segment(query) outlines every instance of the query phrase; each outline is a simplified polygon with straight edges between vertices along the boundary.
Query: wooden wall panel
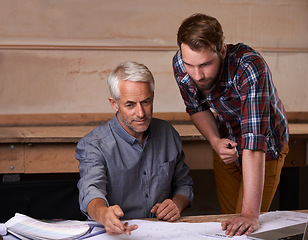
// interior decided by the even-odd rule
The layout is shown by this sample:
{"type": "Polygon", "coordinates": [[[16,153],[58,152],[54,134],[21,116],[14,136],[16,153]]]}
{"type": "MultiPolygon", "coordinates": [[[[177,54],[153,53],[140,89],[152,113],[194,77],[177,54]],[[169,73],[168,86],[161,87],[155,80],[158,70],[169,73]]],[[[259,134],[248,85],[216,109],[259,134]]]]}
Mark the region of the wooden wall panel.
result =
{"type": "Polygon", "coordinates": [[[25,147],[25,173],[61,173],[78,172],[78,162],[75,157],[76,144],[70,143],[65,143],[55,144],[57,143],[52,144],[48,143],[49,144],[33,144],[25,147]]]}
{"type": "Polygon", "coordinates": [[[63,0],[59,1],[49,0],[1,0],[0,5],[0,44],[17,45],[30,44],[47,45],[51,44],[60,45],[71,45],[126,46],[175,46],[175,42],[177,29],[183,19],[196,12],[200,12],[215,16],[223,25],[227,42],[246,42],[256,47],[285,48],[307,48],[308,19],[307,15],[308,9],[308,2],[304,0],[237,0],[233,1],[225,0],[192,0],[188,1],[184,0],[132,0],[128,1],[120,0],[116,1],[102,0],[63,0]]]}
{"type": "Polygon", "coordinates": [[[181,112],[185,111],[184,105],[179,93],[178,88],[172,74],[172,70],[171,59],[174,52],[170,51],[91,51],[30,50],[5,50],[0,53],[0,73],[1,77],[0,100],[0,114],[19,113],[69,113],[98,112],[114,112],[108,103],[109,92],[107,84],[107,78],[110,72],[120,63],[126,61],[135,61],[143,63],[149,67],[153,74],[156,80],[156,89],[154,107],[154,111],[161,112],[176,111],[181,112]]]}
{"type": "Polygon", "coordinates": [[[107,76],[116,65],[123,61],[132,60],[147,64],[156,79],[156,90],[154,108],[154,112],[186,112],[172,73],[171,59],[177,49],[176,42],[176,32],[182,20],[196,12],[202,12],[216,17],[223,26],[227,43],[245,42],[261,52],[271,67],[274,81],[287,111],[307,111],[308,89],[307,85],[308,45],[308,0],[237,0],[233,1],[199,0],[148,0],[115,1],[101,0],[64,0],[60,1],[46,0],[1,0],[0,8],[0,114],[83,113],[107,113],[112,111],[107,100],[109,94],[106,83],[107,76]]]}
{"type": "MultiPolygon", "coordinates": [[[[113,112],[107,99],[109,92],[106,80],[109,74],[116,65],[124,61],[135,61],[146,64],[152,72],[156,80],[156,86],[154,106],[154,112],[185,112],[185,107],[173,76],[171,60],[175,52],[162,50],[156,51],[145,50],[141,51],[95,50],[1,50],[0,55],[0,114],[33,113],[98,113],[113,112]]],[[[272,71],[274,82],[287,111],[303,112],[308,111],[308,83],[307,79],[308,73],[308,54],[289,52],[284,53],[268,52],[262,52],[272,71]]]]}
{"type": "Polygon", "coordinates": [[[9,174],[18,173],[23,173],[24,171],[24,144],[7,144],[1,143],[0,146],[0,174],[3,173],[11,173],[9,174]]]}

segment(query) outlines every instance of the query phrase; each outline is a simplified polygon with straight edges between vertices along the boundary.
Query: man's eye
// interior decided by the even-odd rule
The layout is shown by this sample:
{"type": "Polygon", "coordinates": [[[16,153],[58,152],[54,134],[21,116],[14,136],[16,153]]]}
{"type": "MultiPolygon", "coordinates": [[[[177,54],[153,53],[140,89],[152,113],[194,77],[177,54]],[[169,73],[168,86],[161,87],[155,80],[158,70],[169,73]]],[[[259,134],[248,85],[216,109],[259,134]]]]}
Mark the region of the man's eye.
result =
{"type": "Polygon", "coordinates": [[[142,104],[144,105],[148,105],[152,104],[152,100],[145,100],[145,102],[144,100],[142,104]]]}

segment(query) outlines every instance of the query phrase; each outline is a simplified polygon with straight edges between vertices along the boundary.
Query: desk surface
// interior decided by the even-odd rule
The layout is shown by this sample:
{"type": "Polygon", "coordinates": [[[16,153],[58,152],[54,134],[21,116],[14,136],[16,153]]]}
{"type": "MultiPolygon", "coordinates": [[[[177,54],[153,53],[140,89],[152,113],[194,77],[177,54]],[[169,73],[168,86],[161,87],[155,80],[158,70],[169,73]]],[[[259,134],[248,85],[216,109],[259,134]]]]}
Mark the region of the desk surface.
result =
{"type": "MultiPolygon", "coordinates": [[[[77,142],[85,135],[97,126],[41,126],[39,127],[0,127],[0,143],[54,143],[63,142],[61,143],[70,142],[77,142]]],[[[178,131],[183,141],[184,140],[204,140],[204,138],[196,128],[193,124],[174,124],[175,129],[178,131]]],[[[297,137],[308,137],[308,124],[290,124],[289,127],[291,136],[294,135],[297,137]]]]}
{"type": "MultiPolygon", "coordinates": [[[[21,143],[56,142],[77,142],[85,135],[97,126],[41,126],[39,127],[0,127],[0,143],[21,143]]],[[[193,138],[204,139],[197,129],[191,123],[186,125],[174,125],[175,128],[179,133],[182,138],[187,140],[193,138]]]]}
{"type": "MultiPolygon", "coordinates": [[[[206,222],[221,222],[231,218],[232,217],[239,216],[239,214],[222,214],[218,215],[208,215],[190,216],[184,216],[180,218],[177,222],[189,222],[193,223],[206,222]]],[[[308,210],[299,210],[296,212],[307,213],[308,213],[308,210]]]]}
{"type": "MultiPolygon", "coordinates": [[[[171,239],[171,238],[175,232],[183,239],[188,236],[192,236],[190,231],[188,232],[186,227],[182,229],[178,228],[176,225],[172,226],[169,225],[168,228],[161,228],[156,226],[152,228],[148,226],[143,230],[141,231],[149,231],[153,232],[154,231],[158,233],[158,235],[153,236],[146,234],[150,238],[156,239],[159,237],[163,236],[164,233],[166,233],[166,238],[171,239]],[[187,233],[187,235],[182,235],[183,233],[187,233]],[[159,233],[156,231],[159,230],[159,233]],[[168,234],[171,233],[171,235],[168,234]],[[162,236],[157,236],[160,235],[162,236]]],[[[217,222],[221,222],[230,218],[234,216],[237,216],[237,214],[230,214],[226,215],[207,215],[193,216],[183,217],[176,221],[178,223],[183,222],[194,223],[217,222]]],[[[9,234],[5,236],[4,235],[4,240],[7,239],[18,239],[9,234]]],[[[157,219],[141,219],[143,220],[157,222],[157,219]]],[[[304,213],[308,213],[308,210],[299,210],[298,212],[304,213]]],[[[168,222],[162,221],[158,221],[163,224],[168,222]]],[[[195,229],[193,230],[193,234],[199,233],[195,231],[195,229]]],[[[145,235],[142,233],[140,233],[138,240],[141,236],[140,235],[145,235]]],[[[97,239],[96,237],[93,238],[97,239]]],[[[274,221],[276,220],[271,220],[274,221]]]]}

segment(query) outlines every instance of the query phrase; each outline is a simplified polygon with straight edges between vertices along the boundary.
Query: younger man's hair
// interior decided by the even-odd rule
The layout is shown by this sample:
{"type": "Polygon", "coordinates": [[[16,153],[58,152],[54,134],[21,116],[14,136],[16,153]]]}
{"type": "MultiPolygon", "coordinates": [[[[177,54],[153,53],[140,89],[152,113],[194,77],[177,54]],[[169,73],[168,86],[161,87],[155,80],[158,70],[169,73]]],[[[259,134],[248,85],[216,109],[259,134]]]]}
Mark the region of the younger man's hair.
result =
{"type": "Polygon", "coordinates": [[[220,24],[216,18],[204,14],[198,13],[189,17],[184,20],[179,28],[177,36],[177,43],[180,48],[182,43],[187,44],[191,49],[196,51],[200,51],[204,49],[210,49],[215,52],[219,54],[222,50],[224,42],[224,37],[222,28],[220,24]]]}

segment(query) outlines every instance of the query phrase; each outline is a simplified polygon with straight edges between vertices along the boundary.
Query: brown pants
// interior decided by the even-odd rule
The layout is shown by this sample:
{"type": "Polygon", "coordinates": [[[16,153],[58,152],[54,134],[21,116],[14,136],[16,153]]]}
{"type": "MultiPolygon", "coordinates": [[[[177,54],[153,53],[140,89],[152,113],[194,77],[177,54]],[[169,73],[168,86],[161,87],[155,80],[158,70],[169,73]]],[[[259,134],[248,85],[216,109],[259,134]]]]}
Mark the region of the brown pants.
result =
{"type": "MultiPolygon", "coordinates": [[[[242,208],[243,188],[243,183],[242,168],[237,166],[236,166],[235,162],[230,164],[224,164],[215,151],[213,151],[213,162],[216,185],[217,193],[220,204],[221,209],[221,213],[227,214],[232,213],[240,213],[242,208]]],[[[263,193],[261,208],[261,212],[267,212],[269,209],[279,183],[281,170],[284,164],[285,158],[289,151],[288,143],[282,150],[280,154],[277,159],[272,160],[265,163],[265,177],[263,193]]]]}

